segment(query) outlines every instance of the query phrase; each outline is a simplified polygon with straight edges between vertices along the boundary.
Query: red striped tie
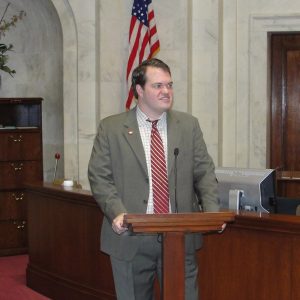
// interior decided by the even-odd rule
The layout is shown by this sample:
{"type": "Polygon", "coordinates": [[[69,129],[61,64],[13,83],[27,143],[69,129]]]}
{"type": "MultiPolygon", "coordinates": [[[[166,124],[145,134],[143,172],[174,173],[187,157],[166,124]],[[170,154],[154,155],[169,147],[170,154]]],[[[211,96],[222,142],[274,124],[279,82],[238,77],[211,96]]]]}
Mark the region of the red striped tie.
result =
{"type": "Polygon", "coordinates": [[[151,164],[152,180],[153,198],[154,212],[155,214],[164,213],[169,213],[169,194],[167,173],[165,157],[163,145],[162,140],[159,133],[157,128],[157,124],[158,120],[154,120],[156,121],[152,121],[151,142],[151,164]]]}

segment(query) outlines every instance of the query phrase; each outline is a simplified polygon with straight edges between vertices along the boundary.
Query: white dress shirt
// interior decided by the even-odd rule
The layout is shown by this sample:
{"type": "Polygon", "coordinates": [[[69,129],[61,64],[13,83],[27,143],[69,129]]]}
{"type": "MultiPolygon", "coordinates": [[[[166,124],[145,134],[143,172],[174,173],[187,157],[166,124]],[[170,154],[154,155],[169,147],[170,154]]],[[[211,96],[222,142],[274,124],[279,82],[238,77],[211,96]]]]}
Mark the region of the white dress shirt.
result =
{"type": "MultiPolygon", "coordinates": [[[[138,125],[141,138],[144,149],[146,160],[147,167],[149,178],[149,195],[147,207],[147,213],[152,215],[153,211],[153,192],[152,185],[151,162],[151,155],[150,151],[151,137],[152,123],[148,121],[150,120],[148,116],[143,113],[138,106],[136,112],[138,125]]],[[[157,124],[157,128],[161,137],[163,143],[165,155],[166,165],[167,168],[167,160],[168,162],[167,155],[168,151],[167,150],[167,116],[165,112],[159,117],[159,119],[157,124]]]]}

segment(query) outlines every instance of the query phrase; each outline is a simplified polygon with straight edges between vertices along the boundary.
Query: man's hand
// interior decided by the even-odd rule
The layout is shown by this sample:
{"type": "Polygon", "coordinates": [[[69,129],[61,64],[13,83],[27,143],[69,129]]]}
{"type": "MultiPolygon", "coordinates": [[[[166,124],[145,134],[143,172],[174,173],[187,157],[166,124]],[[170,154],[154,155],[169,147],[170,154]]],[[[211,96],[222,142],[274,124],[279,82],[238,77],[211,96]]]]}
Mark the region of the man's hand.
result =
{"type": "Polygon", "coordinates": [[[112,224],[112,228],[114,231],[116,233],[120,235],[121,234],[128,230],[128,228],[123,226],[124,222],[124,217],[125,213],[123,213],[119,215],[113,220],[112,224]]]}
{"type": "Polygon", "coordinates": [[[222,228],[219,232],[218,230],[218,233],[222,233],[226,228],[226,224],[227,225],[225,222],[222,226],[222,228]]]}

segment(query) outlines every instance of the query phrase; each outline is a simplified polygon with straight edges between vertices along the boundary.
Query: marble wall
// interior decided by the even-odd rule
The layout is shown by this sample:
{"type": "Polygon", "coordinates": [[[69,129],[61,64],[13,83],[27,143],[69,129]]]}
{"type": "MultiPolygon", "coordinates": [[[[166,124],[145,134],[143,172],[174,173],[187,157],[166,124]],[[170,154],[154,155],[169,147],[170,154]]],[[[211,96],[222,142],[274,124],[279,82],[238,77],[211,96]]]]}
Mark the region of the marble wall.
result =
{"type": "MultiPolygon", "coordinates": [[[[218,166],[252,167],[267,168],[268,100],[267,31],[299,31],[300,2],[296,0],[163,0],[153,0],[161,48],[158,57],[164,60],[170,65],[175,85],[175,109],[189,112],[198,118],[202,127],[209,151],[218,166]]],[[[33,30],[36,43],[44,40],[47,46],[37,49],[36,58],[48,49],[56,52],[57,57],[51,59],[41,56],[40,68],[26,72],[27,76],[18,78],[19,87],[14,86],[8,87],[10,95],[15,95],[25,81],[27,86],[31,78],[37,78],[41,70],[47,75],[57,65],[56,78],[47,78],[47,98],[60,99],[54,102],[58,105],[54,112],[48,105],[44,106],[44,121],[47,129],[44,133],[46,151],[53,152],[52,141],[54,136],[59,135],[64,149],[64,177],[79,180],[84,187],[88,188],[87,165],[99,120],[109,115],[124,111],[126,95],[125,73],[128,51],[128,32],[132,0],[41,0],[13,0],[19,5],[24,2],[34,5],[32,9],[36,15],[46,16],[44,32],[48,33],[43,37],[33,30]],[[50,120],[54,113],[60,113],[61,117],[57,124],[50,120]],[[41,12],[36,11],[40,6],[41,12]]],[[[25,47],[32,38],[20,33],[20,43],[25,47]]],[[[30,90],[40,91],[44,84],[30,85],[30,90]]],[[[17,53],[18,70],[23,63],[23,57],[17,53]]],[[[28,94],[22,89],[22,96],[28,94]]],[[[31,17],[28,22],[33,22],[31,17]]]]}

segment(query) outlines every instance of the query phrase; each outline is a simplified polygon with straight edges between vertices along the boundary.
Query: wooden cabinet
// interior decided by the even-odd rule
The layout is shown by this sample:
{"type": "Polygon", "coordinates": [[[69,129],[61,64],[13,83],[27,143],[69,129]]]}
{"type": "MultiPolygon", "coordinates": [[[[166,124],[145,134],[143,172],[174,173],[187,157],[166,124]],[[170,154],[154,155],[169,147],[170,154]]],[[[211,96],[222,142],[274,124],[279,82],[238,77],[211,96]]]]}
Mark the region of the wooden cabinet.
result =
{"type": "Polygon", "coordinates": [[[43,155],[42,142],[42,121],[41,98],[0,98],[0,255],[10,255],[24,253],[27,251],[27,229],[26,194],[23,187],[23,182],[38,181],[43,179],[43,170],[42,159],[43,155]]]}

